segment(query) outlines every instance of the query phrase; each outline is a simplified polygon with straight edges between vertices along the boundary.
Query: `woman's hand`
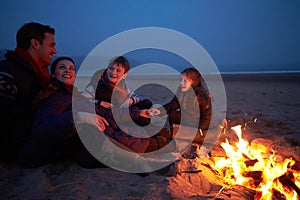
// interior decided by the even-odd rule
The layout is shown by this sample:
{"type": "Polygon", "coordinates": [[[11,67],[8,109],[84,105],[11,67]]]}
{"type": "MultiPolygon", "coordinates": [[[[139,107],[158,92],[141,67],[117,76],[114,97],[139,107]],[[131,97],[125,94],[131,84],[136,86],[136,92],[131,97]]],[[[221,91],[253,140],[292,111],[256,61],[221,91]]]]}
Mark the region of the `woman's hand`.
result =
{"type": "Polygon", "coordinates": [[[77,123],[82,124],[89,124],[97,127],[100,131],[104,131],[105,130],[105,126],[108,126],[109,124],[106,120],[105,118],[101,117],[101,116],[94,113],[82,112],[78,112],[77,115],[77,123]]]}
{"type": "Polygon", "coordinates": [[[103,131],[105,130],[106,126],[107,126],[110,124],[106,121],[107,120],[99,115],[96,115],[97,119],[97,123],[96,121],[97,125],[97,127],[99,127],[100,131],[104,132],[103,131]]]}

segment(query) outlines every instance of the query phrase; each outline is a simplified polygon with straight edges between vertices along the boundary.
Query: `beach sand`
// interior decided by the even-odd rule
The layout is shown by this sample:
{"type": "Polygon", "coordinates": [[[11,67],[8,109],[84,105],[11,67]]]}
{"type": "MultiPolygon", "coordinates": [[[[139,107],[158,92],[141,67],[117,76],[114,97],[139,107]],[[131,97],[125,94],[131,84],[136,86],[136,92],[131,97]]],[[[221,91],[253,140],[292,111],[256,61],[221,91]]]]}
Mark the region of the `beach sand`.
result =
{"type": "MultiPolygon", "coordinates": [[[[108,168],[100,169],[84,169],[69,161],[61,163],[51,164],[33,169],[25,169],[12,165],[0,165],[0,199],[125,199],[210,199],[216,197],[223,186],[221,182],[215,179],[213,175],[209,176],[212,172],[204,165],[198,166],[196,173],[179,173],[175,175],[170,172],[166,173],[151,173],[147,175],[125,173],[108,168]]],[[[257,138],[265,138],[275,143],[284,157],[292,157],[300,162],[300,136],[300,74],[252,74],[247,75],[222,75],[226,93],[226,117],[230,126],[241,124],[243,128],[244,137],[251,141],[257,138]]],[[[150,90],[153,85],[149,84],[142,90],[136,90],[140,94],[150,98],[159,104],[167,102],[172,98],[172,93],[165,89],[161,92],[150,90]]],[[[190,169],[193,162],[189,159],[181,159],[178,163],[179,172],[190,169]]],[[[163,82],[171,88],[176,88],[177,84],[172,78],[166,76],[163,80],[157,78],[156,83],[163,82]]],[[[236,199],[250,199],[254,197],[250,190],[246,195],[244,189],[236,189],[242,191],[244,195],[236,196],[236,199]]],[[[87,78],[79,78],[77,84],[81,89],[87,82],[87,78]]],[[[140,85],[147,79],[143,78],[134,78],[133,85],[140,85]]],[[[215,102],[219,94],[213,94],[215,102]]],[[[224,199],[234,199],[234,194],[233,196],[224,199]]],[[[228,136],[222,135],[221,140],[228,136]]]]}

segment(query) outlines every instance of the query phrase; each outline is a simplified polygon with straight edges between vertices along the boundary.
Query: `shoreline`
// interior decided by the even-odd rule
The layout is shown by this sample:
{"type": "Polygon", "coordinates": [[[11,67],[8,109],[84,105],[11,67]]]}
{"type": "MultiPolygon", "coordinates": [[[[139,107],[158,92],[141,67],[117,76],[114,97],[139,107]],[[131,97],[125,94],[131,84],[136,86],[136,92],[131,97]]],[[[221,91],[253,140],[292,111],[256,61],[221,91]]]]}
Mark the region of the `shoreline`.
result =
{"type": "MultiPolygon", "coordinates": [[[[249,71],[231,72],[221,72],[217,74],[215,73],[206,73],[208,74],[203,73],[201,74],[206,76],[215,75],[219,75],[223,76],[230,75],[274,75],[278,74],[280,75],[287,74],[291,74],[291,75],[295,74],[300,74],[300,70],[291,70],[287,71],[249,71]]],[[[138,76],[175,76],[180,74],[180,72],[176,73],[166,73],[162,72],[161,74],[128,74],[133,77],[138,76]]],[[[89,77],[93,75],[93,72],[85,72],[87,73],[81,72],[81,75],[77,74],[77,76],[82,77],[89,77]]]]}
{"type": "MultiPolygon", "coordinates": [[[[259,82],[266,81],[270,82],[275,81],[284,81],[291,82],[300,83],[300,72],[298,73],[270,73],[236,74],[203,74],[204,81],[223,81],[225,86],[225,82],[238,81],[240,82],[245,81],[261,81],[259,82]]],[[[163,74],[159,75],[128,75],[126,81],[131,82],[138,81],[139,84],[143,85],[143,83],[151,81],[162,83],[166,83],[166,85],[171,85],[176,83],[171,81],[180,81],[180,75],[166,75],[163,74]]],[[[85,76],[79,75],[76,79],[75,85],[77,86],[79,90],[83,90],[90,80],[91,76],[85,76]]]]}

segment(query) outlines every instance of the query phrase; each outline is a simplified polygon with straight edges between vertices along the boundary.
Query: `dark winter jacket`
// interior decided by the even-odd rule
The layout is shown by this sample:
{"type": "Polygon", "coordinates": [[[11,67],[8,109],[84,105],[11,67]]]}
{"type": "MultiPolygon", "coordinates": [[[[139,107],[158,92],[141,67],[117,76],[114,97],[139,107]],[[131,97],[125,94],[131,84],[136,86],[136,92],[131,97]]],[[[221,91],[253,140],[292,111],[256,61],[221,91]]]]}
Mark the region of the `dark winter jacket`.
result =
{"type": "MultiPolygon", "coordinates": [[[[32,136],[39,141],[47,143],[58,143],[62,141],[72,137],[77,134],[73,118],[72,107],[72,97],[73,87],[66,86],[61,82],[56,79],[52,79],[51,84],[52,85],[47,88],[51,88],[52,91],[44,97],[40,96],[40,102],[37,107],[37,111],[35,120],[33,125],[32,132],[32,136]]],[[[40,92],[44,94],[51,89],[46,89],[40,92]]]]}
{"type": "MultiPolygon", "coordinates": [[[[112,110],[93,104],[86,98],[80,95],[75,88],[66,86],[56,79],[52,79],[52,84],[58,89],[39,104],[35,120],[32,131],[33,138],[42,143],[50,143],[55,144],[62,143],[67,140],[70,139],[78,134],[74,123],[73,112],[79,111],[84,112],[96,113],[105,118],[109,123],[109,125],[104,132],[105,134],[110,136],[120,143],[137,152],[143,152],[147,146],[148,142],[148,138],[135,138],[119,130],[113,118],[112,110]],[[71,98],[73,93],[73,99],[71,98]]],[[[115,120],[122,120],[122,111],[114,113],[115,120]]],[[[131,108],[132,118],[137,117],[135,109],[138,108],[131,108]]]]}
{"type": "Polygon", "coordinates": [[[148,99],[144,99],[137,95],[130,92],[125,83],[123,79],[116,85],[110,83],[107,79],[106,69],[103,73],[101,78],[98,83],[95,95],[95,99],[99,101],[104,101],[110,103],[114,106],[118,108],[119,108],[125,103],[126,99],[127,101],[130,97],[133,101],[132,105],[137,105],[141,109],[148,109],[152,106],[152,102],[148,99]]]}
{"type": "Polygon", "coordinates": [[[0,138],[0,160],[14,160],[16,154],[18,150],[30,136],[30,132],[35,112],[33,108],[33,98],[37,93],[42,88],[38,76],[34,71],[33,67],[14,51],[8,51],[5,57],[7,59],[0,62],[0,125],[1,129],[0,138]]]}
{"type": "Polygon", "coordinates": [[[120,83],[116,84],[116,85],[108,81],[107,76],[106,70],[105,70],[102,75],[97,87],[95,95],[95,99],[99,100],[100,101],[104,101],[110,103],[114,106],[117,107],[121,107],[121,106],[129,97],[129,92],[123,80],[120,83]],[[114,96],[112,95],[113,93],[114,90],[114,96]]]}
{"type": "Polygon", "coordinates": [[[201,86],[192,87],[187,92],[181,92],[180,87],[177,91],[177,95],[167,104],[163,105],[164,109],[160,109],[163,114],[180,109],[181,116],[183,125],[198,126],[199,129],[206,130],[208,129],[210,124],[212,112],[211,104],[211,100],[208,92],[201,86]]]}
{"type": "MultiPolygon", "coordinates": [[[[98,83],[96,91],[95,98],[98,102],[104,101],[105,102],[111,103],[114,108],[117,109],[122,109],[124,104],[130,97],[133,102],[129,107],[129,108],[135,110],[137,115],[134,117],[131,116],[132,120],[138,125],[141,126],[145,126],[149,124],[150,122],[150,118],[146,118],[142,117],[139,116],[139,110],[148,109],[152,107],[152,102],[148,99],[144,99],[137,95],[130,92],[126,86],[125,82],[122,80],[119,84],[115,85],[111,83],[107,80],[106,69],[103,73],[101,78],[98,83]]],[[[131,120],[130,118],[124,119],[127,115],[121,115],[123,119],[128,121],[131,120]]],[[[131,115],[133,114],[131,111],[131,115]]]]}

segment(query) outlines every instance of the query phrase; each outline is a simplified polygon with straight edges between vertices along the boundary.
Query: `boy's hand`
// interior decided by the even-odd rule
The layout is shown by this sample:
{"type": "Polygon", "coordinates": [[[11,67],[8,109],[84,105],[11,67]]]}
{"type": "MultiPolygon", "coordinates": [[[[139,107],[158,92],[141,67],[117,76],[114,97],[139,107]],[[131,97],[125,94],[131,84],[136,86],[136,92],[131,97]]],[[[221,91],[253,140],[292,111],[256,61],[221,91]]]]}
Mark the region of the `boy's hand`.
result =
{"type": "Polygon", "coordinates": [[[146,118],[150,118],[149,111],[150,110],[145,109],[144,110],[140,110],[139,112],[139,116],[142,117],[146,118]]]}
{"type": "Polygon", "coordinates": [[[113,107],[112,104],[104,101],[102,101],[101,100],[100,105],[106,108],[110,108],[113,107]]]}

